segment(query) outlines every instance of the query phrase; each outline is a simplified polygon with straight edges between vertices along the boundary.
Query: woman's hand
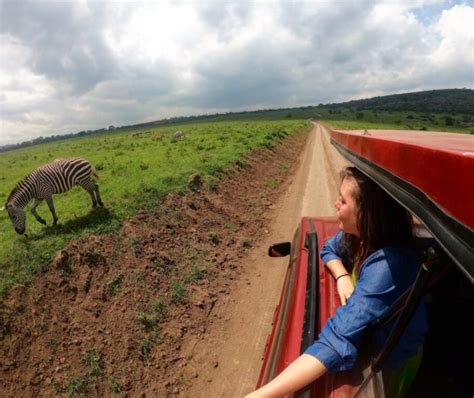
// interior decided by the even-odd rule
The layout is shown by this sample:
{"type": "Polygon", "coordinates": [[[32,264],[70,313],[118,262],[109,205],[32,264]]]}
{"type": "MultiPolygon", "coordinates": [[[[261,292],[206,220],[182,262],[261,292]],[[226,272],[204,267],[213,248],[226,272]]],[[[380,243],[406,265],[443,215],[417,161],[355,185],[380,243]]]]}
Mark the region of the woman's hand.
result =
{"type": "Polygon", "coordinates": [[[352,295],[354,288],[351,275],[348,272],[340,259],[334,259],[327,262],[326,266],[329,270],[336,280],[336,284],[338,293],[340,297],[342,305],[346,304],[348,298],[352,295]]]}
{"type": "Polygon", "coordinates": [[[351,276],[349,274],[345,274],[337,279],[336,284],[338,293],[340,297],[342,305],[345,305],[348,299],[352,294],[354,290],[354,285],[353,285],[351,276]]]}

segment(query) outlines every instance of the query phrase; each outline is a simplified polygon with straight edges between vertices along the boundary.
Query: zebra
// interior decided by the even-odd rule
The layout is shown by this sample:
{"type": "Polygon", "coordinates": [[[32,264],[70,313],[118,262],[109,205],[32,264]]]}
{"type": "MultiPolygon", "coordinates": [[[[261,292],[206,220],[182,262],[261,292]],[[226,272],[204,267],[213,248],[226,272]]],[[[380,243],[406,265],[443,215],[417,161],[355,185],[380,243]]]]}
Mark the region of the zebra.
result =
{"type": "Polygon", "coordinates": [[[103,206],[99,191],[98,185],[93,181],[92,176],[98,178],[98,174],[92,164],[87,160],[80,158],[71,158],[67,159],[60,159],[39,167],[17,184],[10,194],[3,209],[7,210],[16,232],[21,235],[25,232],[25,227],[26,218],[24,209],[29,202],[33,199],[34,200],[31,208],[31,212],[39,223],[46,225],[46,221],[37,213],[36,209],[42,200],[46,200],[53,217],[53,224],[56,225],[58,220],[55,210],[52,195],[69,191],[74,185],[79,185],[89,193],[91,197],[93,207],[98,205],[103,206]]]}
{"type": "Polygon", "coordinates": [[[172,134],[172,140],[174,141],[178,140],[183,139],[185,138],[186,134],[180,130],[179,130],[172,134]]]}

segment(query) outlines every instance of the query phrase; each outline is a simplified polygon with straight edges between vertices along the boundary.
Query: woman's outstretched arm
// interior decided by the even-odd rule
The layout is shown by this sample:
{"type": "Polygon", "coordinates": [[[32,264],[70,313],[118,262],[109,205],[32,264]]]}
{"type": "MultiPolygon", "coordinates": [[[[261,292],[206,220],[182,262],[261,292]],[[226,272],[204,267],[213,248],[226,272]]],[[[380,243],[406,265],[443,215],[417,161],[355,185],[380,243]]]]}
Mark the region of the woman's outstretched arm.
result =
{"type": "Polygon", "coordinates": [[[322,375],[326,372],[326,368],[322,362],[312,355],[303,354],[290,364],[286,369],[270,382],[256,391],[247,395],[245,398],[274,398],[283,397],[289,394],[297,391],[322,375]]]}

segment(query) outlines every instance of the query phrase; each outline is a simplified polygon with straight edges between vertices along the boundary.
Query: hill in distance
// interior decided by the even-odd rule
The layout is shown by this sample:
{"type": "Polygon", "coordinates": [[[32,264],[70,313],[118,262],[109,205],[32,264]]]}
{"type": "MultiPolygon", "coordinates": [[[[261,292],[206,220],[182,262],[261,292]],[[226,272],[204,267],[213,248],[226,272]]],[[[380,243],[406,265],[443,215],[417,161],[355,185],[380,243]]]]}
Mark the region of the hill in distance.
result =
{"type": "Polygon", "coordinates": [[[325,104],[320,106],[328,108],[354,108],[357,110],[373,110],[396,111],[427,112],[432,112],[474,114],[474,90],[468,89],[445,89],[443,90],[436,90],[390,95],[358,100],[354,100],[342,103],[325,104]]]}

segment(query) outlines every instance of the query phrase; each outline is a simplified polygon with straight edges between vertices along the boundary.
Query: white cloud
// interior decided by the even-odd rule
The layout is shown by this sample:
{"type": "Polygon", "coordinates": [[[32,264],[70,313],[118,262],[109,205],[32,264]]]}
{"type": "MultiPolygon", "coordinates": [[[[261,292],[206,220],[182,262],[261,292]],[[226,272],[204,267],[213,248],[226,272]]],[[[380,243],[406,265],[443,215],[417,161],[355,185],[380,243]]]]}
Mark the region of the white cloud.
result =
{"type": "Polygon", "coordinates": [[[8,35],[0,35],[0,71],[0,91],[2,94],[0,100],[0,109],[2,122],[6,119],[12,123],[17,119],[24,123],[32,119],[30,111],[56,95],[56,90],[49,80],[44,77],[36,74],[27,66],[31,56],[29,48],[19,41],[8,35]]]}
{"type": "Polygon", "coordinates": [[[472,65],[474,57],[474,8],[464,5],[456,5],[452,9],[443,11],[440,19],[434,28],[441,35],[441,40],[438,47],[431,56],[433,62],[451,65],[452,64],[468,62],[472,65]]]}
{"type": "Polygon", "coordinates": [[[193,49],[198,43],[199,38],[203,37],[206,33],[193,8],[187,7],[185,3],[176,5],[169,2],[155,2],[151,3],[137,3],[137,8],[130,11],[129,19],[122,22],[120,26],[110,25],[106,30],[106,37],[110,47],[118,59],[124,60],[127,64],[136,65],[152,66],[158,62],[167,62],[177,66],[185,65],[188,57],[193,54],[193,49]]]}

